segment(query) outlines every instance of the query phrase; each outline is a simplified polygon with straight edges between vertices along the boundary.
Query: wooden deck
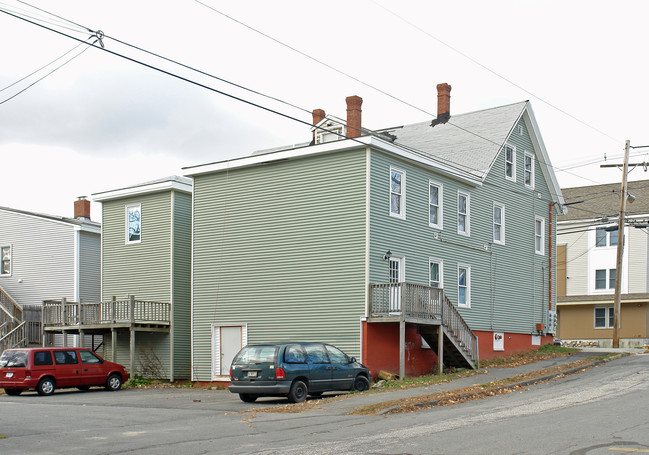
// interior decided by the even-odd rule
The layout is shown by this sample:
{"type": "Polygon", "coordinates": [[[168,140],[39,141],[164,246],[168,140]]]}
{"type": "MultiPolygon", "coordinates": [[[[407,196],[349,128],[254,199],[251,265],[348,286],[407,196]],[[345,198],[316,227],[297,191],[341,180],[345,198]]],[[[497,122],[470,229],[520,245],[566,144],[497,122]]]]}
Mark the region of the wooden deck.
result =
{"type": "MultiPolygon", "coordinates": [[[[438,339],[431,346],[435,345],[440,362],[440,368],[444,360],[443,349],[450,349],[448,359],[462,366],[477,368],[479,358],[477,337],[466,323],[457,310],[441,289],[427,286],[403,282],[405,283],[386,283],[370,285],[370,314],[367,321],[373,323],[398,322],[401,326],[401,343],[405,345],[405,324],[416,325],[426,340],[430,342],[431,327],[437,326],[438,339]]],[[[400,375],[403,376],[405,369],[404,362],[405,346],[401,346],[400,375]]]]}

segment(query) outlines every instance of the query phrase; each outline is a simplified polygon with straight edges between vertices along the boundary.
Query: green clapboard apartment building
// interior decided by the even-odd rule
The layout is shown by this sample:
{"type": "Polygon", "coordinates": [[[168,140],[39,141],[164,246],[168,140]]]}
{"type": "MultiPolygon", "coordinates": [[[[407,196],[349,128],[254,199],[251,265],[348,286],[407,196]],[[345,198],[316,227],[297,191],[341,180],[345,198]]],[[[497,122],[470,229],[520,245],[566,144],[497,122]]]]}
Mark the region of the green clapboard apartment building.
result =
{"type": "Polygon", "coordinates": [[[93,194],[93,200],[102,202],[101,269],[101,321],[96,330],[103,330],[107,351],[113,352],[112,359],[129,367],[130,374],[175,379],[190,378],[190,329],[191,211],[192,191],[191,178],[173,176],[154,181],[104,192],[93,194]]]}
{"type": "Polygon", "coordinates": [[[450,85],[438,85],[438,118],[415,124],[373,131],[361,127],[361,97],[347,97],[347,121],[330,116],[320,109],[314,110],[311,142],[231,160],[186,168],[186,175],[193,178],[192,343],[192,374],[194,381],[227,380],[231,359],[242,345],[287,340],[320,341],[334,344],[363,361],[375,373],[383,368],[403,375],[428,372],[442,364],[476,367],[479,359],[505,354],[551,342],[555,312],[555,223],[563,201],[529,101],[450,117],[450,85]]]}

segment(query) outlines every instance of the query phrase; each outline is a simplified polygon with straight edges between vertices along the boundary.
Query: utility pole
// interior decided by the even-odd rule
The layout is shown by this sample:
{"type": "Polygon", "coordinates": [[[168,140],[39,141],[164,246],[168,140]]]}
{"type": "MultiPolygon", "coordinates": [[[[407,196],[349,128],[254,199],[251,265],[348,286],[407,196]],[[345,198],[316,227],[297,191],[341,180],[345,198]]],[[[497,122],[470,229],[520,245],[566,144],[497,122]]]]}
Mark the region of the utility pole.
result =
{"type": "Polygon", "coordinates": [[[626,140],[625,147],[623,169],[621,188],[621,193],[620,210],[618,222],[618,232],[617,255],[616,268],[615,287],[613,333],[612,344],[613,348],[619,348],[619,330],[621,326],[620,322],[621,312],[621,294],[622,272],[622,265],[624,242],[624,231],[626,211],[627,189],[627,178],[630,141],[626,140]]]}

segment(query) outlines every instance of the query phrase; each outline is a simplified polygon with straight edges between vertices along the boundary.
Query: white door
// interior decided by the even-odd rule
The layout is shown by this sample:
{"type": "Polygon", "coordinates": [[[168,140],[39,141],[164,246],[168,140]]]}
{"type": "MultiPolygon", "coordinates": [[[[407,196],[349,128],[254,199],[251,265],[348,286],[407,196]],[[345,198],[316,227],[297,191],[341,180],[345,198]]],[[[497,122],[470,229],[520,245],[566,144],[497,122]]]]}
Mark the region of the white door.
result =
{"type": "MultiPolygon", "coordinates": [[[[391,284],[402,283],[405,281],[405,257],[393,256],[389,258],[389,281],[391,284]]],[[[390,286],[390,313],[401,313],[401,286],[390,286]]]]}
{"type": "Polygon", "coordinates": [[[242,326],[220,326],[220,373],[223,377],[229,375],[230,366],[234,357],[242,348],[242,326]]]}

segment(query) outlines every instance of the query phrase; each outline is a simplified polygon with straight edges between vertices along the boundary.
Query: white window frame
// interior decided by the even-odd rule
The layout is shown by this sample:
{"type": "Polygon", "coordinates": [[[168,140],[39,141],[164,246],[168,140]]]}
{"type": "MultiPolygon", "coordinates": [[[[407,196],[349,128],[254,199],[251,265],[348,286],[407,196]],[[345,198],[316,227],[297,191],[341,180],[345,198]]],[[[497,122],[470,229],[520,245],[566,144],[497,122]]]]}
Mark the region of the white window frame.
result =
{"type": "Polygon", "coordinates": [[[438,264],[439,281],[438,282],[438,289],[443,289],[443,261],[437,259],[431,258],[429,258],[429,266],[428,270],[429,286],[431,287],[435,287],[432,285],[433,281],[431,279],[430,273],[431,265],[434,264],[438,264]]]}
{"type": "Polygon", "coordinates": [[[534,231],[534,245],[535,253],[541,255],[545,255],[545,220],[543,217],[535,216],[534,231]],[[539,221],[541,226],[540,228],[540,232],[537,231],[537,224],[539,221]],[[537,239],[540,239],[540,248],[537,248],[537,239]]]}
{"type": "Polygon", "coordinates": [[[13,249],[12,245],[0,245],[0,276],[3,277],[10,277],[12,276],[13,264],[13,249]],[[9,272],[7,273],[3,273],[3,265],[2,263],[4,260],[2,256],[2,251],[7,248],[9,249],[9,272]]]}
{"type": "Polygon", "coordinates": [[[595,270],[594,276],[595,280],[594,284],[594,288],[593,288],[595,292],[604,292],[616,289],[615,288],[615,277],[611,276],[617,272],[616,268],[601,268],[595,270]],[[597,288],[597,272],[602,270],[605,274],[604,281],[604,288],[597,288]]]}
{"type": "Polygon", "coordinates": [[[524,183],[527,188],[534,189],[535,185],[535,156],[529,152],[525,152],[524,157],[524,183]],[[527,162],[529,158],[531,167],[528,172],[527,167],[527,162]],[[527,175],[529,171],[530,177],[530,183],[527,183],[527,175]]]}
{"type": "Polygon", "coordinates": [[[467,193],[458,190],[457,205],[457,233],[463,235],[470,236],[470,195],[467,193]],[[460,213],[460,198],[465,196],[466,200],[466,213],[460,213]],[[460,216],[465,216],[465,231],[460,230],[460,221],[459,223],[460,216]]]}
{"type": "Polygon", "coordinates": [[[471,308],[471,267],[468,265],[459,263],[457,269],[457,281],[456,279],[457,287],[457,295],[458,307],[463,308],[471,308]],[[466,283],[464,287],[465,289],[465,302],[463,303],[460,302],[460,270],[465,268],[466,272],[466,283]]]}
{"type": "Polygon", "coordinates": [[[125,206],[125,244],[137,244],[142,242],[142,212],[141,203],[136,204],[130,204],[125,206]],[[129,210],[137,208],[140,214],[139,227],[140,225],[140,232],[139,239],[135,240],[129,240],[129,210]]]}
{"type": "Polygon", "coordinates": [[[504,151],[505,173],[505,178],[511,181],[516,182],[516,161],[517,163],[516,156],[517,154],[515,146],[509,144],[505,144],[504,151]],[[507,166],[510,162],[512,166],[512,174],[510,177],[507,172],[507,166]],[[511,149],[512,153],[512,159],[513,160],[509,161],[507,155],[508,149],[511,149]]]}
{"type": "Polygon", "coordinates": [[[390,167],[389,184],[389,206],[390,216],[395,217],[401,219],[406,219],[406,175],[405,171],[392,167],[390,167]],[[397,173],[401,175],[401,193],[393,193],[392,188],[392,173],[397,173]],[[392,202],[391,204],[393,194],[398,194],[400,197],[400,209],[401,209],[400,213],[396,213],[392,211],[392,202]]]}
{"type": "Polygon", "coordinates": [[[494,202],[493,207],[493,239],[494,243],[498,244],[505,245],[505,206],[502,204],[494,202]],[[496,208],[499,208],[501,212],[501,221],[499,225],[496,222],[496,208]],[[499,226],[500,234],[500,239],[496,239],[496,227],[499,226]]]}
{"type": "Polygon", "coordinates": [[[429,199],[428,197],[429,205],[429,215],[428,219],[430,227],[436,228],[442,230],[443,228],[443,185],[433,181],[429,181],[429,199]],[[430,222],[430,216],[432,204],[430,199],[431,193],[431,187],[435,186],[438,192],[437,217],[438,223],[435,224],[430,222]]]}
{"type": "Polygon", "coordinates": [[[597,330],[604,329],[609,329],[613,328],[614,324],[610,324],[610,320],[613,312],[613,306],[595,306],[593,312],[593,328],[597,330]],[[597,320],[596,315],[597,309],[605,309],[605,325],[602,327],[598,327],[596,321],[597,320]]]}

